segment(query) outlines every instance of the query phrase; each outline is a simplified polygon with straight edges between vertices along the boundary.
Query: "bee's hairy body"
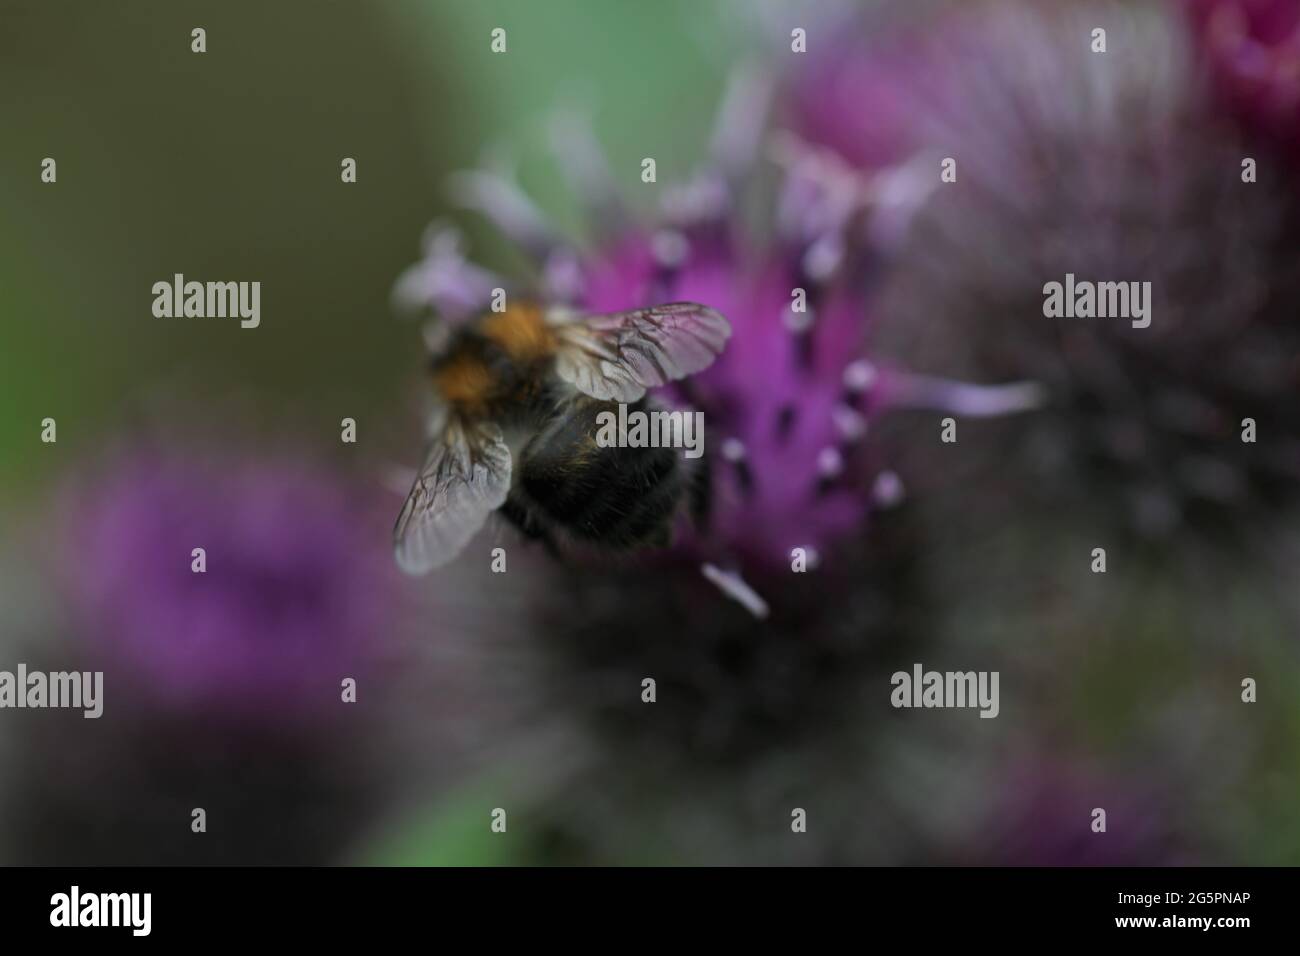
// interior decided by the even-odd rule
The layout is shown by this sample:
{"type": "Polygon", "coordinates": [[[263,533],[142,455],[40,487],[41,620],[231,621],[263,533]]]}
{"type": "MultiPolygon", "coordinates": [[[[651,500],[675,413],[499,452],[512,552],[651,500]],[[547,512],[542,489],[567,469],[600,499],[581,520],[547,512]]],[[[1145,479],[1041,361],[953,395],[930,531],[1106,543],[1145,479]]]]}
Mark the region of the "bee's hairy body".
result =
{"type": "MultiPolygon", "coordinates": [[[[541,310],[530,305],[516,305],[501,313],[490,313],[460,329],[431,367],[434,387],[456,416],[468,421],[490,419],[500,425],[516,465],[502,514],[527,536],[554,546],[576,542],[614,549],[668,544],[682,501],[689,501],[696,519],[703,519],[707,500],[707,476],[672,448],[601,447],[596,440],[598,415],[605,410],[617,413],[618,404],[587,396],[554,375],[556,339],[541,310]]],[[[646,398],[629,404],[629,411],[647,408],[646,398]]]]}

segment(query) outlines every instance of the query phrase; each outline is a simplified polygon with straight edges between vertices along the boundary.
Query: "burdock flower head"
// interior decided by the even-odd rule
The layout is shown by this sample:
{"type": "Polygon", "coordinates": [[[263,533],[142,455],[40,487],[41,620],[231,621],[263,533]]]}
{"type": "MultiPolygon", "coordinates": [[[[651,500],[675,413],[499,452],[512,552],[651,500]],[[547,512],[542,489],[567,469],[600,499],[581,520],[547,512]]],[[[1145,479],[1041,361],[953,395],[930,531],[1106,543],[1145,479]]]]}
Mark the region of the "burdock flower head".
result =
{"type": "MultiPolygon", "coordinates": [[[[528,294],[598,314],[682,300],[703,303],[728,317],[733,333],[715,364],[657,396],[704,414],[711,508],[670,547],[629,562],[552,568],[554,583],[535,600],[536,635],[527,643],[553,711],[575,715],[586,733],[613,741],[619,768],[645,758],[648,766],[699,758],[716,763],[757,757],[789,741],[852,724],[864,674],[926,629],[919,624],[913,542],[905,514],[903,482],[873,444],[873,425],[891,406],[920,404],[985,416],[1032,405],[1036,390],[1022,385],[975,387],[913,375],[871,352],[867,295],[873,275],[852,266],[870,258],[864,222],[883,205],[904,207],[907,181],[892,176],[862,177],[795,138],[765,135],[769,83],[746,71],[732,81],[704,170],[665,194],[648,224],[627,211],[591,132],[571,118],[558,124],[561,159],[595,222],[594,242],[584,247],[566,240],[506,177],[479,171],[464,174],[454,182],[455,196],[486,212],[537,264],[537,281],[528,294]],[[759,175],[754,158],[771,151],[776,176],[759,175]]],[[[465,262],[459,240],[445,228],[430,233],[426,258],[401,277],[395,295],[405,305],[430,307],[451,322],[488,306],[492,290],[511,284],[465,262]]]]}
{"type": "Polygon", "coordinates": [[[915,217],[886,280],[880,313],[897,346],[916,365],[950,374],[1033,379],[1047,386],[1047,408],[1015,421],[997,478],[1003,484],[1019,475],[1018,500],[1097,505],[1146,538],[1187,526],[1239,528],[1237,517],[1287,499],[1300,475],[1300,418],[1293,400],[1300,360],[1295,232],[1280,169],[1261,166],[1257,181],[1232,120],[1215,112],[1180,17],[1159,5],[1098,4],[1085,7],[1007,3],[981,9],[978,19],[958,10],[931,51],[930,75],[945,79],[911,98],[912,140],[952,163],[953,180],[934,190],[915,217]]]}
{"type": "Polygon", "coordinates": [[[79,484],[70,506],[65,567],[75,630],[86,652],[104,662],[108,680],[130,682],[132,698],[167,711],[273,724],[338,710],[343,678],[355,677],[376,659],[392,603],[393,575],[380,528],[352,490],[318,466],[284,457],[253,459],[133,448],[93,482],[79,484]]]}

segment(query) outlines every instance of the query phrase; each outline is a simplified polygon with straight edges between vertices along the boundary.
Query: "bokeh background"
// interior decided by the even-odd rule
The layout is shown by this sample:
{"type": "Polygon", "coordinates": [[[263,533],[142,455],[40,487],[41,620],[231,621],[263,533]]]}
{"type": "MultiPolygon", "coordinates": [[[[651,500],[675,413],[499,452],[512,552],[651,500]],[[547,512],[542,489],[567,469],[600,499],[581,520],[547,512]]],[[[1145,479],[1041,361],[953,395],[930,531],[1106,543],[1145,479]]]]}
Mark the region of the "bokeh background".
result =
{"type": "Polygon", "coordinates": [[[1288,0],[1121,3],[817,3],[549,0],[94,4],[3,0],[0,20],[0,669],[104,669],[105,713],[0,710],[0,861],[9,864],[149,863],[586,864],[1294,864],[1300,857],[1300,693],[1296,640],[1298,376],[1300,6],[1288,0]],[[724,465],[715,538],[609,566],[555,562],[494,523],[453,567],[407,580],[391,564],[390,533],[422,436],[421,324],[392,301],[431,221],[456,227],[472,260],[544,295],[556,264],[466,205],[454,171],[506,164],[555,236],[577,236],[591,304],[633,306],[659,281],[726,310],[738,329],[728,357],[700,384],[709,427],[743,437],[761,491],[746,499],[724,465]],[[1071,271],[1158,282],[1152,336],[1089,325],[1058,338],[1041,314],[1041,284],[1071,271]],[[1001,714],[891,709],[889,674],[919,661],[936,670],[1000,670],[1001,714]],[[151,285],[179,271],[191,279],[261,281],[262,323],[153,317],[151,285]],[[1045,408],[986,419],[974,395],[940,390],[912,409],[903,370],[991,385],[1044,382],[1045,408]],[[619,220],[567,150],[550,145],[556,116],[587,114],[624,206],[619,220]],[[722,549],[773,609],[761,622],[699,577],[699,558],[722,549]],[[812,332],[786,322],[781,301],[802,280],[820,291],[812,332]],[[691,255],[663,280],[656,235],[687,237],[691,255]],[[803,534],[821,560],[809,575],[790,572],[786,546],[803,534]],[[1243,415],[1265,422],[1258,455],[1236,440],[1243,415]],[[848,370],[861,357],[881,372],[879,394],[848,370]],[[959,182],[938,187],[938,157],[958,156],[959,182]],[[1108,60],[1088,49],[1092,25],[1108,28],[1108,60]],[[945,414],[960,420],[956,445],[939,442],[945,414]],[[509,551],[507,574],[488,570],[493,546],[509,551]],[[657,158],[658,185],[640,182],[643,156],[657,158]],[[209,571],[190,573],[190,548],[203,546],[209,571]],[[1258,160],[1258,182],[1240,182],[1243,156],[1258,160]],[[42,158],[57,159],[58,183],[40,182],[42,158]],[[1108,549],[1107,573],[1091,573],[1093,547],[1108,549]],[[357,159],[358,182],[340,182],[342,158],[357,159]],[[507,30],[508,53],[490,52],[493,28],[507,30]],[[207,53],[190,52],[192,28],[206,29],[207,53]],[[655,704],[641,702],[643,677],[659,681],[655,704]],[[807,810],[807,833],[791,832],[791,809],[807,810]],[[807,53],[791,52],[793,28],[808,30],[807,53]],[[342,418],[357,420],[357,442],[340,441],[342,418]],[[339,700],[345,677],[359,682],[356,703],[339,700]],[[57,420],[57,443],[41,442],[42,419],[57,420]],[[207,832],[191,832],[192,809],[206,809],[207,832]]]}

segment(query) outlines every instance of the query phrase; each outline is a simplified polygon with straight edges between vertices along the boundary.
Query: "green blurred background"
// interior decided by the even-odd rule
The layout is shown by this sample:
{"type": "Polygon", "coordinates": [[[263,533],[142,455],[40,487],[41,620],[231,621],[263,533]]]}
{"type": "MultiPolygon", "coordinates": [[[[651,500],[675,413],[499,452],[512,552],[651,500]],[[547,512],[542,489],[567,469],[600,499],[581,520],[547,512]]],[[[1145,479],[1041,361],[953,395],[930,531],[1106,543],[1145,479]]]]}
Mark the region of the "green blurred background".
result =
{"type": "MultiPolygon", "coordinates": [[[[0,383],[0,492],[5,498],[30,491],[149,402],[155,390],[200,411],[218,398],[247,392],[269,417],[282,409],[322,433],[311,443],[337,450],[337,420],[356,416],[366,439],[404,413],[421,354],[417,329],[394,319],[388,293],[398,272],[417,257],[420,233],[430,220],[448,213],[445,175],[498,155],[516,160],[529,191],[563,220],[567,206],[547,150],[546,122],[557,108],[588,105],[614,162],[636,183],[640,157],[654,152],[666,177],[690,164],[715,108],[715,91],[736,54],[729,31],[708,28],[721,11],[691,3],[470,2],[54,3],[8,1],[0,7],[0,110],[5,118],[0,163],[0,383]],[[261,280],[263,321],[255,331],[222,321],[155,319],[150,286],[178,272],[196,279],[261,280]],[[59,423],[58,445],[39,444],[39,422],[49,415],[59,423]],[[490,31],[507,29],[508,55],[490,53],[490,31]],[[358,160],[358,182],[340,182],[342,158],[358,160]],[[57,160],[58,183],[39,181],[44,157],[57,160]],[[190,30],[207,30],[207,53],[191,53],[190,30]],[[612,42],[615,36],[637,36],[636,45],[612,42]]],[[[457,214],[478,256],[491,264],[515,266],[476,217],[457,214]]]]}
{"type": "MultiPolygon", "coordinates": [[[[682,0],[644,4],[547,0],[404,0],[91,3],[2,0],[0,9],[0,414],[0,528],[46,520],[60,484],[116,447],[159,433],[250,446],[244,428],[355,468],[371,485],[392,461],[411,464],[419,443],[423,348],[417,323],[396,316],[388,299],[396,276],[418,258],[421,233],[432,219],[449,218],[464,230],[476,260],[507,271],[527,267],[480,217],[454,207],[445,184],[449,173],[495,159],[511,163],[533,198],[566,226],[579,220],[549,147],[547,123],[562,108],[587,110],[616,170],[639,187],[640,159],[653,153],[665,182],[698,162],[726,75],[756,38],[752,28],[726,22],[727,8],[682,0]],[[151,285],[178,272],[193,280],[261,281],[261,327],[244,331],[235,320],[154,318],[151,285]],[[348,415],[359,422],[359,444],[341,446],[338,421],[348,415]],[[494,27],[507,30],[508,54],[495,56],[488,46],[494,27]],[[342,158],[358,161],[357,183],[340,182],[342,158]],[[41,443],[41,421],[57,420],[57,444],[41,443]],[[44,158],[57,161],[57,183],[40,182],[44,158]],[[191,52],[191,30],[206,30],[206,53],[191,52]]],[[[391,846],[383,835],[363,858],[388,862],[492,862],[530,852],[528,840],[490,843],[480,822],[483,784],[473,781],[412,808],[410,834],[400,825],[391,846]]],[[[16,634],[32,609],[9,601],[2,620],[16,634]]],[[[5,569],[24,564],[18,537],[9,536],[5,569]]],[[[13,576],[4,594],[23,592],[25,577],[13,576]]]]}

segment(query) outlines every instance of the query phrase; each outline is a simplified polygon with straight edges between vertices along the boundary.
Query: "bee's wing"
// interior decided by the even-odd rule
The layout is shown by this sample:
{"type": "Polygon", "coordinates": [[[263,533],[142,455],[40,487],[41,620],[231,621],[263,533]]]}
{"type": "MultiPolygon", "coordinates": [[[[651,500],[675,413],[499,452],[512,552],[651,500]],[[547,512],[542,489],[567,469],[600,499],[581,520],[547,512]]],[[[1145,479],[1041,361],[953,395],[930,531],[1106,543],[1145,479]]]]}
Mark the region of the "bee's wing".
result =
{"type": "Polygon", "coordinates": [[[647,388],[682,379],[709,366],[723,349],[732,329],[721,313],[698,303],[680,302],[627,312],[588,316],[555,313],[552,318],[559,341],[555,369],[560,378],[595,399],[634,403],[643,396],[647,388]]]}
{"type": "Polygon", "coordinates": [[[422,466],[398,518],[394,532],[395,557],[402,570],[410,574],[422,574],[451,560],[483,525],[489,513],[504,504],[510,487],[512,465],[510,453],[498,426],[489,422],[467,423],[450,416],[433,433],[422,466]]]}

